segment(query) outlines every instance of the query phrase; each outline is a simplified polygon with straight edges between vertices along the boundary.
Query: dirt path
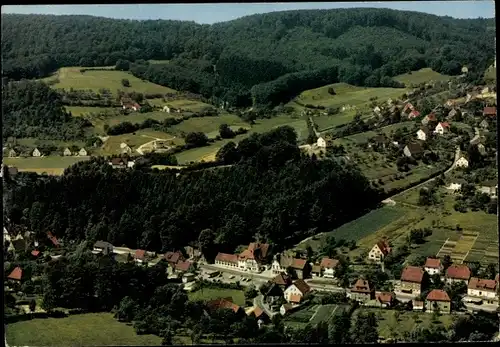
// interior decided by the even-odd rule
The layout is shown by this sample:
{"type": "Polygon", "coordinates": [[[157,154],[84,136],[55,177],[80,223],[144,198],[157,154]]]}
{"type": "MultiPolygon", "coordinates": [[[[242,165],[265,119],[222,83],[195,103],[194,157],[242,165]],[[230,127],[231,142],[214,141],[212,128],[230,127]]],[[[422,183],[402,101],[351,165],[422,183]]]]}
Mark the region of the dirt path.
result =
{"type": "Polygon", "coordinates": [[[155,142],[156,141],[168,141],[172,140],[176,138],[176,136],[170,137],[172,138],[166,139],[156,138],[151,136],[145,135],[140,135],[143,137],[152,138],[153,140],[143,144],[136,149],[136,150],[140,155],[144,155],[143,150],[143,148],[155,142]]]}

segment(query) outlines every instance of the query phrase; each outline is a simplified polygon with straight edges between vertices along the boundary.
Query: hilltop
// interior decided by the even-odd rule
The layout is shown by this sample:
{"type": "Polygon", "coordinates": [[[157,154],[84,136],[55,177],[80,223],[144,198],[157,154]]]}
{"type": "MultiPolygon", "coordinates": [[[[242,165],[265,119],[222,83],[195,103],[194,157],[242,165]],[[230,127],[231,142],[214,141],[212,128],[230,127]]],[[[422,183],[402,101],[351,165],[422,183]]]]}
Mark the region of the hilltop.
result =
{"type": "Polygon", "coordinates": [[[378,9],[338,9],[328,10],[288,11],[248,16],[233,21],[211,25],[201,25],[191,22],[154,20],[144,21],[118,20],[86,16],[18,15],[2,15],[2,38],[3,75],[15,79],[26,77],[44,77],[60,67],[71,66],[110,66],[123,59],[136,63],[129,68],[134,75],[171,88],[201,94],[215,102],[225,101],[234,106],[273,105],[286,102],[304,90],[338,82],[371,87],[393,87],[401,85],[390,77],[427,67],[445,75],[457,75],[463,65],[468,65],[471,72],[484,71],[494,58],[494,19],[464,20],[413,12],[378,9]],[[168,60],[169,64],[148,64],[149,60],[168,60]]]}

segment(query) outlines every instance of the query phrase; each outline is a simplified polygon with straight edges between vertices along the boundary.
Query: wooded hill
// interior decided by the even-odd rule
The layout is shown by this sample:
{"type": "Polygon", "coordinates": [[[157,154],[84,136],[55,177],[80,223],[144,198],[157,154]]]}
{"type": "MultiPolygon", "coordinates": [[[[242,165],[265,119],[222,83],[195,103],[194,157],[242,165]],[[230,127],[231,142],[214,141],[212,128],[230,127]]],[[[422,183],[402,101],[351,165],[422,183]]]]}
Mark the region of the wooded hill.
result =
{"type": "Polygon", "coordinates": [[[2,15],[2,47],[3,75],[11,78],[42,77],[62,66],[96,66],[113,65],[121,59],[140,63],[131,67],[133,74],[177,89],[200,93],[217,101],[227,101],[234,106],[247,106],[251,104],[276,104],[284,101],[300,91],[300,85],[307,89],[338,81],[375,87],[397,85],[390,77],[428,66],[438,72],[451,75],[459,73],[462,66],[467,65],[470,70],[483,72],[493,59],[495,50],[494,39],[494,19],[456,19],[415,12],[380,9],[337,9],[289,11],[248,16],[233,21],[209,25],[200,25],[192,22],[152,20],[147,21],[117,20],[86,16],[20,15],[2,15]],[[147,65],[143,59],[170,60],[169,64],[147,65]],[[317,79],[325,70],[329,71],[327,79],[317,79]]]}

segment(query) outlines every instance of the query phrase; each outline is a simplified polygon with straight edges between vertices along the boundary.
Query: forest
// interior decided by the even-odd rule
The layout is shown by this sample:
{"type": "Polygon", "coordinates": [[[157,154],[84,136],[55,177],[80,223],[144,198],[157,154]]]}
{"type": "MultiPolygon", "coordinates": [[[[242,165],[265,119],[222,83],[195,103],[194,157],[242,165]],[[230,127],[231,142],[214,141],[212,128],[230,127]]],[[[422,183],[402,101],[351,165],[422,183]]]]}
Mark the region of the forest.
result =
{"type": "Polygon", "coordinates": [[[296,86],[304,85],[305,89],[317,86],[317,76],[322,69],[329,69],[332,73],[324,77],[322,84],[341,82],[370,86],[397,86],[391,77],[424,67],[430,67],[441,74],[458,75],[462,66],[467,65],[472,74],[484,71],[492,62],[495,52],[495,19],[456,19],[414,12],[367,8],[363,9],[308,10],[278,12],[248,16],[236,20],[210,25],[201,25],[191,22],[159,20],[141,21],[117,20],[86,16],[2,15],[2,34],[3,77],[15,79],[43,77],[64,66],[113,66],[119,61],[129,61],[133,64],[120,64],[120,69],[127,68],[135,75],[169,87],[201,94],[214,102],[225,101],[232,106],[273,105],[284,102],[302,89],[296,86]],[[146,60],[169,60],[169,63],[149,65],[146,60]]]}
{"type": "MultiPolygon", "coordinates": [[[[279,247],[285,247],[306,237],[324,231],[328,231],[365,213],[381,200],[379,191],[374,190],[357,168],[338,164],[329,160],[320,161],[302,154],[297,146],[297,136],[292,127],[284,126],[263,134],[254,134],[238,143],[236,156],[239,160],[234,166],[182,173],[176,178],[176,171],[113,170],[102,157],[79,163],[67,169],[62,177],[39,177],[24,173],[6,186],[6,212],[12,223],[24,225],[40,235],[50,231],[63,240],[107,240],[113,244],[158,251],[174,250],[201,239],[205,249],[232,252],[238,246],[258,239],[279,247]],[[345,195],[353,198],[344,200],[345,195]]],[[[208,258],[216,254],[205,254],[208,258]]]]}

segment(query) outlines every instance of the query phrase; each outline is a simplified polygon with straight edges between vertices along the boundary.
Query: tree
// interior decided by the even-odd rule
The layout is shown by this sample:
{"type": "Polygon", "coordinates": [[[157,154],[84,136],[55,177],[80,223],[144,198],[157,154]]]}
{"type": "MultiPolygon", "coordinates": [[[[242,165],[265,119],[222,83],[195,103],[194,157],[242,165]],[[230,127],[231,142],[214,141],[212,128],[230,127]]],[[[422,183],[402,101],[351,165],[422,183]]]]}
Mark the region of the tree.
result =
{"type": "Polygon", "coordinates": [[[350,337],[348,333],[351,329],[351,316],[346,312],[344,312],[340,315],[335,315],[333,318],[328,330],[329,344],[345,344],[350,343],[350,337]]]}
{"type": "Polygon", "coordinates": [[[259,295],[259,293],[256,289],[255,286],[251,285],[252,286],[247,287],[245,291],[245,298],[248,300],[252,299],[259,295]]]}
{"type": "Polygon", "coordinates": [[[351,330],[351,339],[353,343],[376,343],[378,340],[378,333],[377,329],[378,325],[376,317],[373,312],[365,313],[360,312],[357,317],[356,322],[351,330]]]}
{"type": "Polygon", "coordinates": [[[224,123],[219,126],[219,133],[221,137],[221,138],[225,139],[234,138],[236,134],[234,132],[228,125],[224,123]]]}
{"type": "Polygon", "coordinates": [[[36,302],[33,298],[31,301],[30,299],[29,306],[30,312],[35,312],[36,308],[36,302]]]}
{"type": "Polygon", "coordinates": [[[122,79],[121,82],[122,86],[126,87],[130,87],[131,85],[128,79],[122,79]]]}
{"type": "Polygon", "coordinates": [[[121,300],[118,309],[115,314],[115,316],[119,321],[126,322],[131,322],[134,318],[139,308],[136,302],[131,298],[127,296],[121,300]]]}
{"type": "Polygon", "coordinates": [[[116,62],[115,68],[116,70],[123,71],[128,71],[130,68],[130,62],[126,60],[120,59],[116,62]]]}
{"type": "Polygon", "coordinates": [[[208,141],[208,138],[205,133],[201,132],[191,132],[186,135],[185,140],[186,144],[192,147],[201,147],[207,145],[208,141]]]}

